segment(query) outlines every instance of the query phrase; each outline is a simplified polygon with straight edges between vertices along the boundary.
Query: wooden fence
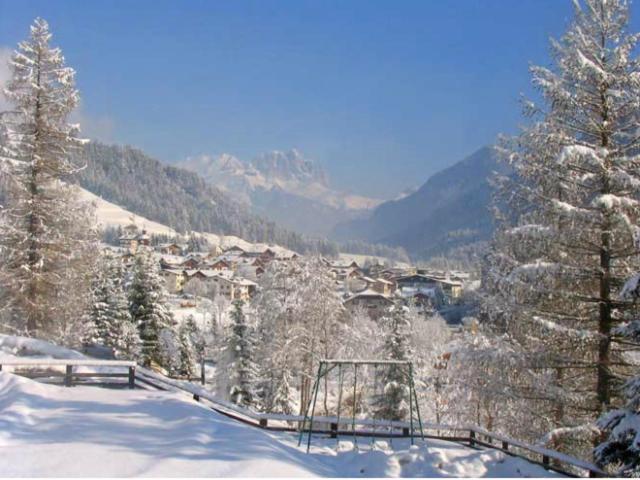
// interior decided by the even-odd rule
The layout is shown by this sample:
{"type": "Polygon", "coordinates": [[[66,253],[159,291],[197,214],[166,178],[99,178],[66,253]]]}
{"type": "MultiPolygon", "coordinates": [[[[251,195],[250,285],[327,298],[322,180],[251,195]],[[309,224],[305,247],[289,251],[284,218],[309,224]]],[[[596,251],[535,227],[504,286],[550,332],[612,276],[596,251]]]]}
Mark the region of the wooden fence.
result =
{"type": "MultiPolygon", "coordinates": [[[[246,424],[271,431],[298,432],[302,429],[308,433],[308,425],[304,425],[304,416],[254,412],[217,398],[209,391],[193,383],[172,379],[128,361],[70,360],[26,359],[0,360],[0,371],[4,365],[14,367],[14,373],[32,378],[53,377],[63,377],[65,386],[72,386],[75,382],[93,378],[113,378],[126,377],[128,382],[119,384],[134,388],[150,388],[186,394],[217,412],[246,424]],[[95,368],[99,366],[98,371],[76,372],[75,367],[95,368]],[[47,367],[45,371],[24,370],[25,367],[47,367]],[[65,367],[64,372],[51,371],[53,367],[65,367]]],[[[571,476],[606,477],[606,473],[593,464],[553,450],[531,445],[473,426],[458,426],[423,423],[424,437],[434,439],[456,442],[475,448],[489,448],[499,450],[507,454],[523,458],[532,463],[538,464],[549,470],[571,476]]],[[[333,438],[340,436],[392,438],[405,438],[410,436],[411,425],[407,422],[360,419],[329,417],[315,417],[312,434],[323,435],[333,438]]],[[[419,433],[413,433],[416,438],[420,437],[419,433]]]]}
{"type": "Polygon", "coordinates": [[[83,359],[37,359],[33,358],[25,359],[0,359],[0,372],[5,367],[11,367],[12,373],[34,379],[62,379],[64,385],[70,387],[78,383],[85,383],[97,379],[114,379],[119,378],[126,379],[122,384],[135,389],[135,379],[136,361],[118,361],[83,359]],[[80,367],[84,371],[77,371],[80,367]]]}

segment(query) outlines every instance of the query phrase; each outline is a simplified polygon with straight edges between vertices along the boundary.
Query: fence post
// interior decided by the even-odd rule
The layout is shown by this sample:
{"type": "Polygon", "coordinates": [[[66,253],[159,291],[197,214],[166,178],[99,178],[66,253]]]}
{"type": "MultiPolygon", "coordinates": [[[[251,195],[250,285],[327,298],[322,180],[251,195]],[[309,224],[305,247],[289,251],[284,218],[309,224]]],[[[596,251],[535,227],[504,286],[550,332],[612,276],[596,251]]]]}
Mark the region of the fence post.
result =
{"type": "Polygon", "coordinates": [[[134,389],[135,387],[135,368],[134,366],[130,366],[128,370],[128,385],[129,389],[134,389]]]}
{"type": "Polygon", "coordinates": [[[64,384],[67,388],[72,386],[72,378],[73,366],[71,365],[66,365],[66,370],[65,375],[64,384]]]}
{"type": "Polygon", "coordinates": [[[194,393],[193,395],[193,399],[198,402],[200,401],[200,396],[198,394],[194,393]]]}
{"type": "Polygon", "coordinates": [[[474,430],[470,430],[469,439],[470,446],[475,446],[475,432],[474,430]]]}
{"type": "Polygon", "coordinates": [[[503,440],[502,443],[502,449],[506,451],[510,450],[509,449],[509,446],[508,442],[503,440]]]}
{"type": "Polygon", "coordinates": [[[410,434],[410,429],[407,427],[403,427],[402,430],[402,434],[404,437],[408,437],[410,434]]]}
{"type": "Polygon", "coordinates": [[[330,438],[337,438],[338,427],[338,423],[331,423],[330,426],[330,438]]]}
{"type": "Polygon", "coordinates": [[[268,419],[266,418],[260,418],[259,421],[259,426],[262,428],[267,428],[268,424],[268,419]]]}
{"type": "Polygon", "coordinates": [[[201,384],[204,385],[205,385],[205,361],[204,357],[201,357],[200,368],[201,380],[201,384]]]}
{"type": "Polygon", "coordinates": [[[542,462],[545,467],[548,467],[550,463],[550,460],[548,456],[547,455],[543,455],[542,460],[542,462]]]}

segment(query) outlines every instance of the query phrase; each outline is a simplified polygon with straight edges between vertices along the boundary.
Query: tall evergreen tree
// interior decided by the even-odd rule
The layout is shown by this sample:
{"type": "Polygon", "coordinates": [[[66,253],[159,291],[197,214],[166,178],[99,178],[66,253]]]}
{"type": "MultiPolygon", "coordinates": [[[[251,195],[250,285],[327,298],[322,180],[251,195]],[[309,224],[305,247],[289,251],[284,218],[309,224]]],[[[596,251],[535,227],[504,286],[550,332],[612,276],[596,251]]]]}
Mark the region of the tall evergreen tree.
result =
{"type": "Polygon", "coordinates": [[[295,262],[271,262],[260,279],[260,288],[258,294],[253,298],[252,305],[258,316],[257,339],[258,337],[257,355],[260,370],[259,375],[260,381],[259,388],[262,407],[265,411],[292,414],[294,405],[292,400],[293,392],[292,384],[296,369],[295,360],[297,340],[297,332],[294,328],[293,313],[297,305],[295,292],[298,269],[295,262]]]}
{"type": "Polygon", "coordinates": [[[225,344],[225,353],[228,364],[226,372],[229,378],[229,398],[235,404],[247,407],[256,406],[259,397],[256,388],[257,384],[258,368],[255,362],[255,341],[253,329],[247,322],[243,309],[244,302],[240,301],[235,301],[232,316],[232,323],[229,328],[225,344]]]}
{"type": "Polygon", "coordinates": [[[131,283],[129,287],[128,299],[131,316],[140,333],[141,345],[140,359],[143,365],[149,366],[154,364],[171,369],[175,358],[175,351],[172,341],[175,337],[173,316],[166,303],[166,298],[162,279],[159,274],[159,268],[148,249],[141,248],[136,255],[131,283]]]}
{"type": "Polygon", "coordinates": [[[525,111],[532,116],[532,124],[518,137],[502,146],[515,172],[515,181],[501,179],[502,205],[509,205],[500,215],[502,223],[486,265],[483,284],[488,295],[484,313],[516,343],[515,354],[521,356],[519,363],[533,373],[534,384],[514,386],[506,392],[530,400],[529,418],[519,423],[530,426],[532,436],[551,431],[546,438],[553,447],[588,452],[593,433],[592,423],[615,399],[616,388],[626,374],[625,361],[612,339],[612,329],[634,305],[617,299],[616,291],[638,262],[634,236],[640,224],[640,210],[637,194],[640,178],[637,125],[640,118],[640,65],[634,55],[639,35],[627,33],[628,7],[626,0],[587,0],[575,3],[575,20],[561,40],[552,42],[555,68],[532,67],[533,82],[542,95],[543,107],[528,101],[525,111]]]}
{"type": "Polygon", "coordinates": [[[196,326],[192,316],[191,316],[179,326],[178,331],[179,357],[178,374],[185,377],[192,377],[195,373],[194,365],[197,363],[198,355],[196,344],[196,332],[193,328],[198,326],[196,326]]]}
{"type": "MultiPolygon", "coordinates": [[[[379,380],[382,385],[382,391],[376,393],[374,400],[374,412],[376,417],[388,420],[404,420],[409,413],[410,391],[408,381],[408,369],[404,366],[392,364],[381,366],[382,370],[379,380]]],[[[407,361],[411,358],[410,335],[411,328],[408,316],[408,311],[407,307],[395,306],[389,317],[384,317],[380,320],[386,325],[385,339],[382,350],[382,357],[386,360],[407,361]]]]}
{"type": "Polygon", "coordinates": [[[139,351],[139,336],[132,319],[124,286],[124,273],[121,262],[107,252],[100,256],[98,267],[91,285],[91,302],[87,316],[92,325],[91,334],[87,341],[93,343],[104,345],[112,348],[117,358],[135,358],[139,351]]]}
{"type": "Polygon", "coordinates": [[[72,336],[87,298],[87,284],[85,276],[95,238],[88,207],[78,201],[76,189],[68,183],[79,169],[70,159],[71,152],[83,142],[77,137],[79,126],[67,124],[67,117],[78,104],[79,96],[74,83],[75,71],[66,66],[60,49],[50,46],[51,35],[47,22],[38,18],[31,27],[29,39],[20,43],[10,62],[12,76],[3,92],[13,108],[1,115],[5,140],[0,150],[0,160],[7,178],[9,191],[7,208],[2,212],[4,226],[0,231],[0,250],[2,254],[0,282],[16,327],[25,329],[30,334],[65,340],[72,336]]]}

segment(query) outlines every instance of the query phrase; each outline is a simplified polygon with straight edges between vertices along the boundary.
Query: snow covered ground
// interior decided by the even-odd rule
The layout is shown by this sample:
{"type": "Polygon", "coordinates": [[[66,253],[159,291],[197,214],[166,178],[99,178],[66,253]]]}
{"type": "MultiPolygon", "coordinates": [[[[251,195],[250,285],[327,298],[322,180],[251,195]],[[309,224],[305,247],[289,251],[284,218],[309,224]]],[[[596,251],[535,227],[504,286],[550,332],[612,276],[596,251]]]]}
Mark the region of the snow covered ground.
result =
{"type": "Polygon", "coordinates": [[[292,434],[267,432],[237,422],[214,412],[179,394],[164,392],[117,390],[94,387],[61,387],[39,383],[7,373],[0,373],[0,476],[324,476],[380,477],[385,476],[477,476],[512,477],[551,476],[548,472],[523,460],[510,457],[496,451],[475,450],[452,443],[433,441],[410,447],[408,441],[378,442],[374,447],[369,440],[361,440],[357,451],[350,440],[314,439],[310,455],[296,445],[297,437],[292,434]]]}

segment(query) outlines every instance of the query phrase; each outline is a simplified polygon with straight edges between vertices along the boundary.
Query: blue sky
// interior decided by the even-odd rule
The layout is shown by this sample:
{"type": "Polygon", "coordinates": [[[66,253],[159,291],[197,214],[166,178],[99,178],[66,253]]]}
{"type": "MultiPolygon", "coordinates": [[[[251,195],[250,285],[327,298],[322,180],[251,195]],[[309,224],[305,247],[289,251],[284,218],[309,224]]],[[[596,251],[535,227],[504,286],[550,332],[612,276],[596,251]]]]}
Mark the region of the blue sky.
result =
{"type": "Polygon", "coordinates": [[[25,37],[32,19],[39,15],[50,22],[55,44],[63,48],[68,64],[75,67],[83,101],[81,115],[89,134],[110,141],[135,145],[167,163],[202,153],[229,153],[247,159],[267,150],[296,148],[326,167],[336,186],[374,196],[388,197],[407,187],[420,185],[431,174],[494,141],[498,132],[513,132],[521,121],[518,94],[529,91],[528,64],[549,64],[548,37],[561,35],[571,17],[570,0],[348,0],[106,1],[59,1],[0,0],[0,47],[12,48],[25,37]]]}

